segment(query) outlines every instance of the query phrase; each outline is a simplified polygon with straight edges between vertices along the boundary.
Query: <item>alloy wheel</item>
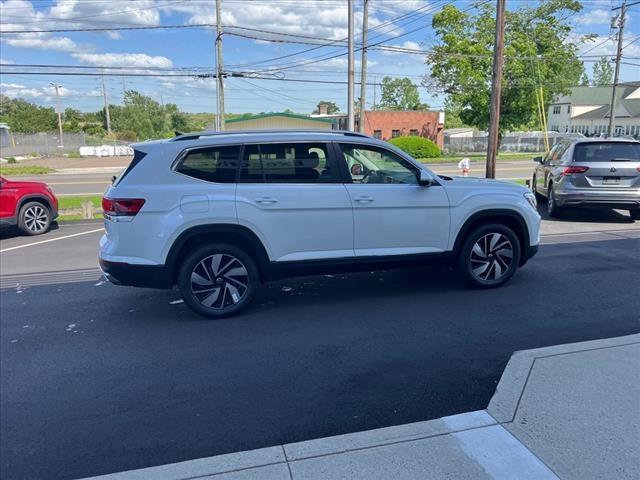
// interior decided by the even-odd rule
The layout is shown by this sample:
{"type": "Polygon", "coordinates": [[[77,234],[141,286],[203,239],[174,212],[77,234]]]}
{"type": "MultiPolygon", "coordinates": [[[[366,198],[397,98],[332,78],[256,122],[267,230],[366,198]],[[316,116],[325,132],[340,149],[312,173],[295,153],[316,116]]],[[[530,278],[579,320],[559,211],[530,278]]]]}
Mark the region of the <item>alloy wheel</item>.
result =
{"type": "Polygon", "coordinates": [[[24,223],[29,231],[34,233],[38,233],[43,232],[47,228],[48,224],[49,216],[48,212],[45,207],[38,205],[33,205],[27,209],[24,213],[24,223]]]}
{"type": "Polygon", "coordinates": [[[205,307],[220,310],[230,307],[239,303],[248,290],[249,280],[249,274],[245,265],[237,258],[228,254],[215,254],[206,257],[195,266],[191,274],[191,290],[196,300],[205,307]]]}
{"type": "Polygon", "coordinates": [[[474,276],[483,281],[494,281],[500,279],[509,269],[513,261],[514,252],[512,243],[506,236],[500,233],[488,233],[476,241],[471,251],[470,259],[472,272],[474,276]]]}

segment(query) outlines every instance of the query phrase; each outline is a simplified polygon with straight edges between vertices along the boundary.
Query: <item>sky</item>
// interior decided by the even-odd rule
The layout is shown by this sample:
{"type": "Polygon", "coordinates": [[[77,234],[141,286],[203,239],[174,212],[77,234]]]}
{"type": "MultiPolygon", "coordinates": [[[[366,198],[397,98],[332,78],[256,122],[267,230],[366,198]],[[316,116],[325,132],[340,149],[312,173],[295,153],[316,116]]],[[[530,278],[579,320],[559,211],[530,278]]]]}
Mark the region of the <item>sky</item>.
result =
{"type": "MultiPolygon", "coordinates": [[[[215,81],[194,77],[197,73],[210,72],[214,69],[215,29],[205,24],[215,24],[215,0],[2,0],[0,4],[0,32],[29,31],[17,34],[3,33],[0,38],[0,92],[10,97],[19,97],[43,105],[55,105],[53,82],[58,84],[62,107],[90,111],[99,110],[104,104],[101,76],[54,76],[52,72],[97,72],[96,67],[111,67],[107,72],[124,76],[106,75],[105,82],[109,103],[122,104],[124,90],[136,90],[164,103],[174,103],[187,112],[214,112],[216,108],[215,81]],[[44,32],[48,30],[114,28],[131,27],[135,29],[74,32],[44,32]],[[38,68],[19,65],[44,65],[73,66],[78,68],[38,68]],[[187,28],[143,29],[138,27],[177,26],[187,28]],[[36,71],[44,75],[24,75],[36,71]]],[[[339,83],[327,84],[320,81],[345,82],[347,77],[347,0],[222,0],[223,47],[224,71],[248,73],[266,78],[226,78],[225,83],[225,110],[232,113],[282,111],[289,109],[298,113],[311,113],[320,100],[335,102],[344,112],[347,101],[347,85],[339,83]]],[[[369,0],[369,44],[382,43],[385,49],[370,49],[368,55],[368,83],[379,83],[385,75],[409,77],[418,85],[427,71],[423,54],[414,51],[428,50],[436,41],[430,27],[432,15],[453,2],[459,9],[471,9],[479,0],[369,0]]],[[[615,42],[611,34],[612,7],[618,6],[621,0],[583,0],[583,11],[567,19],[576,38],[589,33],[597,35],[595,40],[581,46],[579,53],[587,55],[615,55],[615,42]]],[[[626,64],[621,65],[621,81],[640,81],[640,4],[629,8],[623,44],[626,64]]],[[[444,97],[431,89],[419,86],[421,100],[433,109],[442,109],[444,97]]],[[[363,0],[355,0],[356,41],[360,40],[363,0]]],[[[367,89],[367,108],[380,98],[380,88],[370,84],[367,89]]],[[[507,0],[508,9],[533,4],[539,0],[507,0]]],[[[360,77],[360,54],[356,51],[356,82],[360,77]]],[[[585,63],[587,71],[591,75],[591,63],[585,63]]]]}

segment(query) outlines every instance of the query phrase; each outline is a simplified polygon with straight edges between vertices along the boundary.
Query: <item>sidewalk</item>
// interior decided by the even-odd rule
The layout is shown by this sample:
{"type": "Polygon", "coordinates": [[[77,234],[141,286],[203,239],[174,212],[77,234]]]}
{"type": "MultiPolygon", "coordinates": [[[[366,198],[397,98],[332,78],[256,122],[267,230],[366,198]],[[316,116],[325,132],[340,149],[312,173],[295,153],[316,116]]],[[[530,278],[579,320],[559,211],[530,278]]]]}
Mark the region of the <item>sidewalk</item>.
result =
{"type": "Polygon", "coordinates": [[[220,480],[271,479],[477,479],[640,479],[640,334],[517,352],[511,358],[487,409],[428,421],[248,451],[97,477],[102,480],[182,479],[207,478],[220,480]]]}

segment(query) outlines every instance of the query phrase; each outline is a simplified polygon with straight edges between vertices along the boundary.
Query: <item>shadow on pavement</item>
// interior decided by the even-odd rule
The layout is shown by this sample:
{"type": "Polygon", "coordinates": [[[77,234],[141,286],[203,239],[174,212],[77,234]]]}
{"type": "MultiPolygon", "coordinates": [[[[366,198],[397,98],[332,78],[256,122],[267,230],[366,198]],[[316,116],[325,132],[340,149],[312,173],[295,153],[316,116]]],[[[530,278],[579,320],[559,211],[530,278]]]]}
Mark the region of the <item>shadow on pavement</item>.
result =
{"type": "Polygon", "coordinates": [[[550,217],[547,212],[547,206],[546,202],[539,202],[538,207],[538,211],[544,221],[567,223],[573,222],[592,223],[625,224],[633,224],[634,220],[629,215],[627,211],[610,209],[566,208],[563,211],[561,217],[557,218],[550,217]]]}

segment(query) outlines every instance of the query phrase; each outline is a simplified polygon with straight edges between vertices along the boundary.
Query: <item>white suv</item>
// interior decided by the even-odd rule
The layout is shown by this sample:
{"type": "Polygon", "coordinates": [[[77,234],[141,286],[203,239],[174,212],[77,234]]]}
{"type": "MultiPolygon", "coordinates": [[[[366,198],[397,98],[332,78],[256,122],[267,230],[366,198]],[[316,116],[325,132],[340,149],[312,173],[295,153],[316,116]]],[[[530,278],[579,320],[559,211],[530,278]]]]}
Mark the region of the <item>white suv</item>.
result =
{"type": "Polygon", "coordinates": [[[298,131],[223,132],[180,135],[172,139],[132,145],[136,154],[130,165],[106,191],[103,201],[106,233],[100,241],[100,267],[109,280],[117,284],[147,287],[170,288],[177,284],[186,303],[199,314],[211,317],[231,316],[249,304],[261,281],[312,274],[433,264],[456,266],[472,285],[485,288],[504,284],[538,249],[540,220],[531,191],[512,183],[480,179],[437,176],[420,163],[388,143],[348,131],[298,131]]]}

